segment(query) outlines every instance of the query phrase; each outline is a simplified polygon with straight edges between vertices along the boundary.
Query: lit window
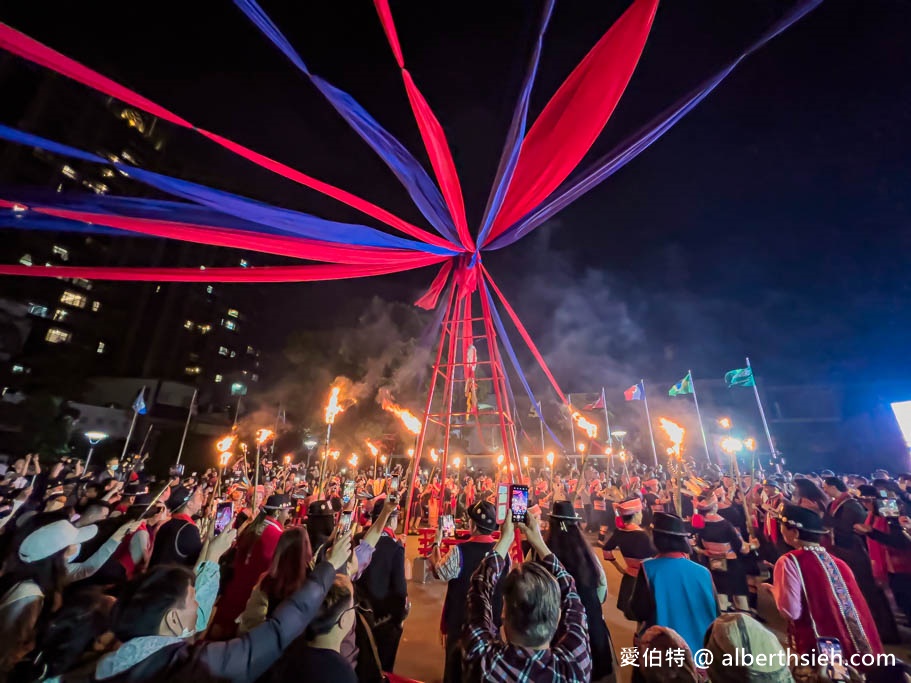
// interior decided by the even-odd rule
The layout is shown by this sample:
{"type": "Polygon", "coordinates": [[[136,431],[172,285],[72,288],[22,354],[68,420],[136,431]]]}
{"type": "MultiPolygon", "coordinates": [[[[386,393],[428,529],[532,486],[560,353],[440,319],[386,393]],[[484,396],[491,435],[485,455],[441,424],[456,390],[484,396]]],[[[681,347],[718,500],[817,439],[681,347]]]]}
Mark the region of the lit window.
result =
{"type": "Polygon", "coordinates": [[[246,353],[250,355],[252,355],[256,352],[255,351],[253,347],[248,345],[246,349],[246,353]]]}
{"type": "Polygon", "coordinates": [[[28,313],[35,316],[44,318],[48,317],[48,308],[42,305],[30,303],[28,307],[28,313]]]}
{"type": "Polygon", "coordinates": [[[238,310],[234,309],[228,309],[227,314],[229,317],[238,318],[239,314],[238,310]]]}
{"type": "Polygon", "coordinates": [[[246,386],[242,383],[236,382],[231,385],[231,396],[238,395],[246,395],[247,391],[246,386]]]}
{"type": "Polygon", "coordinates": [[[256,382],[260,379],[259,378],[258,374],[255,374],[255,373],[251,375],[251,379],[252,381],[256,382]]]}
{"type": "Polygon", "coordinates": [[[236,331],[236,323],[231,320],[222,319],[221,322],[222,326],[231,331],[236,331]]]}
{"type": "Polygon", "coordinates": [[[241,259],[240,262],[240,267],[241,267],[245,268],[249,266],[248,261],[244,259],[241,259]]]}
{"type": "Polygon", "coordinates": [[[222,356],[227,356],[229,352],[227,348],[223,346],[220,346],[218,350],[218,354],[222,356]]]}
{"type": "Polygon", "coordinates": [[[67,261],[69,256],[68,250],[55,244],[52,248],[52,253],[60,257],[62,261],[67,261]]]}
{"type": "Polygon", "coordinates": [[[77,177],[76,171],[68,165],[64,165],[61,169],[61,172],[67,177],[73,179],[77,177]]]}
{"type": "Polygon", "coordinates": [[[61,309],[56,309],[53,316],[53,321],[64,321],[68,315],[68,311],[61,309]]]}
{"type": "Polygon", "coordinates": [[[223,376],[220,374],[216,374],[214,378],[214,381],[215,383],[219,383],[223,381],[223,376]]]}
{"type": "Polygon", "coordinates": [[[12,366],[11,370],[13,374],[21,374],[25,373],[25,367],[17,364],[12,366]]]}
{"type": "Polygon", "coordinates": [[[83,183],[84,186],[92,190],[97,194],[105,194],[109,189],[107,185],[103,183],[88,180],[84,180],[83,183]]]}
{"type": "Polygon", "coordinates": [[[101,341],[99,341],[97,346],[96,353],[100,354],[104,353],[105,349],[105,342],[101,341]]]}
{"type": "Polygon", "coordinates": [[[92,311],[95,312],[99,311],[101,306],[101,302],[96,300],[97,301],[93,301],[92,306],[92,311]]]}
{"type": "Polygon", "coordinates": [[[250,371],[244,370],[242,372],[243,375],[248,375],[250,371]]]}
{"type": "Polygon", "coordinates": [[[86,296],[70,290],[65,290],[62,294],[60,298],[61,303],[73,306],[79,308],[84,308],[87,302],[87,298],[86,296]]]}
{"type": "Polygon", "coordinates": [[[189,375],[197,375],[201,374],[202,370],[201,366],[189,366],[185,368],[185,373],[189,375]]]}
{"type": "Polygon", "coordinates": [[[29,266],[34,265],[30,254],[25,254],[19,259],[19,263],[23,265],[29,266]]]}
{"type": "Polygon", "coordinates": [[[208,285],[206,288],[207,294],[212,294],[214,290],[214,289],[212,285],[208,285]]]}
{"type": "Polygon", "coordinates": [[[207,324],[205,325],[198,325],[198,331],[203,334],[208,334],[211,330],[211,325],[207,324]]]}
{"type": "Polygon", "coordinates": [[[84,289],[88,290],[92,290],[92,285],[91,281],[86,279],[80,278],[75,278],[71,280],[73,284],[84,289]]]}
{"type": "Polygon", "coordinates": [[[233,358],[237,357],[236,356],[236,352],[235,351],[231,351],[230,353],[230,357],[233,358]]]}
{"type": "MultiPolygon", "coordinates": [[[[121,119],[125,120],[128,126],[136,129],[139,133],[144,134],[145,132],[145,123],[140,113],[135,110],[127,108],[121,111],[120,116],[121,119]]],[[[123,157],[127,157],[126,152],[123,157]]]]}
{"type": "Polygon", "coordinates": [[[52,327],[48,329],[45,338],[46,341],[50,343],[65,343],[70,341],[71,337],[71,333],[61,329],[52,327]]]}
{"type": "Polygon", "coordinates": [[[159,293],[161,290],[161,285],[157,285],[155,291],[155,293],[159,293]]]}
{"type": "Polygon", "coordinates": [[[104,168],[106,169],[102,169],[101,173],[102,177],[108,178],[112,178],[115,174],[113,170],[108,168],[104,168]]]}
{"type": "Polygon", "coordinates": [[[184,328],[189,330],[193,330],[194,325],[193,321],[189,320],[186,320],[184,324],[184,328]]]}
{"type": "Polygon", "coordinates": [[[122,153],[122,158],[132,164],[136,165],[137,163],[136,161],[128,151],[124,150],[122,153]]]}

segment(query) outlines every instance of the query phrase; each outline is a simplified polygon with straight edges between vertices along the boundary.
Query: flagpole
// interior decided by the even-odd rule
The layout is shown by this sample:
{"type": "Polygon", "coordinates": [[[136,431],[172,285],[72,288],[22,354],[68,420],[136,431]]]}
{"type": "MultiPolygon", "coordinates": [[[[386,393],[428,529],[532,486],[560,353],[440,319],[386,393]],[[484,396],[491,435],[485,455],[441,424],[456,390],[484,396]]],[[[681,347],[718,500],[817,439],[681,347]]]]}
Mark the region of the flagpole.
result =
{"type": "Polygon", "coordinates": [[[187,435],[197,398],[198,389],[194,389],[194,393],[192,397],[185,424],[175,465],[179,465],[184,448],[187,435]]]}
{"type": "Polygon", "coordinates": [[[576,445],[574,423],[572,413],[573,413],[572,394],[568,394],[569,413],[568,420],[569,418],[570,430],[572,443],[572,447],[573,457],[576,453],[576,445]]]}
{"type": "Polygon", "coordinates": [[[603,406],[605,418],[605,424],[607,432],[609,449],[608,460],[608,472],[607,472],[609,479],[612,475],[612,464],[613,450],[612,435],[609,420],[609,415],[606,400],[605,388],[602,387],[601,399],[603,406]]]}
{"type": "Polygon", "coordinates": [[[706,453],[708,463],[711,464],[712,460],[707,442],[707,438],[700,410],[694,381],[692,375],[692,371],[688,369],[688,375],[691,387],[693,391],[693,395],[695,407],[698,419],[706,453]]]}
{"type": "MultiPolygon", "coordinates": [[[[127,437],[123,449],[120,459],[122,462],[126,456],[131,438],[135,427],[138,415],[136,407],[137,400],[135,398],[132,405],[133,415],[127,437]]],[[[144,404],[144,395],[146,387],[144,384],[138,397],[141,396],[143,400],[143,406],[144,404]]]]}
{"type": "Polygon", "coordinates": [[[655,442],[653,429],[651,421],[647,398],[647,394],[643,378],[640,382],[643,392],[643,397],[649,430],[655,466],[657,467],[658,465],[657,451],[655,442]]]}
{"type": "MultiPolygon", "coordinates": [[[[749,358],[747,356],[746,361],[747,368],[750,370],[755,397],[763,425],[769,444],[771,457],[774,463],[776,459],[776,450],[772,438],[764,410],[760,398],[756,381],[749,358]]],[[[776,462],[775,467],[780,474],[780,466],[776,462]]]]}
{"type": "Polygon", "coordinates": [[[238,399],[232,429],[236,429],[239,416],[239,412],[241,407],[242,394],[238,394],[238,399]]]}
{"type": "Polygon", "coordinates": [[[541,451],[542,457],[544,457],[546,447],[545,442],[545,433],[543,419],[543,409],[540,401],[538,401],[538,415],[540,430],[540,434],[542,450],[541,451]]]}

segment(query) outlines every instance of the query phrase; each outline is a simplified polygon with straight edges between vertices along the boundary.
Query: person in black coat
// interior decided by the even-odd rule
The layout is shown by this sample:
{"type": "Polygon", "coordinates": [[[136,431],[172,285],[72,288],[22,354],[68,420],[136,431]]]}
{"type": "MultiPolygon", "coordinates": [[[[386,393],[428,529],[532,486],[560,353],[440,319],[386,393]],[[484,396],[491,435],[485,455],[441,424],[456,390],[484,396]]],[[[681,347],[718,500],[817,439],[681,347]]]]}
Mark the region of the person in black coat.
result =
{"type": "MultiPolygon", "coordinates": [[[[388,524],[377,543],[370,565],[356,583],[358,598],[362,606],[369,606],[373,615],[372,630],[383,671],[392,672],[403,629],[403,623],[408,611],[407,588],[404,570],[405,556],[404,546],[396,539],[394,530],[398,522],[398,509],[389,518],[388,524]]],[[[383,506],[375,506],[371,514],[375,523],[383,506]]]]}

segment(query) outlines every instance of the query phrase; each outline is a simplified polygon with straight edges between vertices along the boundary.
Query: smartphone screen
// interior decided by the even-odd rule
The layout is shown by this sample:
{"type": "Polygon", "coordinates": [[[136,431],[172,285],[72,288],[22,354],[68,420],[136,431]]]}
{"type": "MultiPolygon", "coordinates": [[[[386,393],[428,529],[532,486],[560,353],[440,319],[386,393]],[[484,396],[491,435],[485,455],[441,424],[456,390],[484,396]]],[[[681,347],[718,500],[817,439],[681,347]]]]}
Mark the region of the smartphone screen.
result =
{"type": "Polygon", "coordinates": [[[349,480],[344,483],[342,497],[343,503],[347,504],[350,502],[354,494],[356,485],[354,481],[349,480]]]}
{"type": "Polygon", "coordinates": [[[817,642],[817,649],[820,656],[824,655],[827,659],[826,665],[826,673],[829,680],[836,681],[849,681],[848,672],[844,662],[842,646],[838,640],[827,638],[820,638],[817,642]]]}
{"type": "Polygon", "coordinates": [[[514,523],[526,523],[528,504],[528,487],[525,485],[512,485],[510,488],[510,507],[512,515],[512,519],[514,523]]]}
{"type": "Polygon", "coordinates": [[[455,527],[454,520],[452,515],[442,515],[440,518],[440,522],[444,539],[445,538],[452,538],[455,534],[455,527]]]}
{"type": "Polygon", "coordinates": [[[390,481],[390,492],[396,492],[399,490],[400,478],[399,476],[393,476],[390,481]]]}
{"type": "Polygon", "coordinates": [[[216,510],[214,532],[216,536],[220,535],[230,524],[233,516],[233,505],[230,501],[218,503],[216,510]]]}
{"type": "Polygon", "coordinates": [[[339,523],[340,534],[344,534],[348,532],[351,526],[353,517],[353,513],[351,511],[341,512],[339,523]]]}
{"type": "Polygon", "coordinates": [[[509,503],[509,484],[498,484],[496,512],[497,516],[497,524],[500,525],[505,521],[509,503]]]}
{"type": "Polygon", "coordinates": [[[898,517],[900,513],[897,499],[887,499],[883,500],[877,501],[877,510],[881,517],[898,517]]]}

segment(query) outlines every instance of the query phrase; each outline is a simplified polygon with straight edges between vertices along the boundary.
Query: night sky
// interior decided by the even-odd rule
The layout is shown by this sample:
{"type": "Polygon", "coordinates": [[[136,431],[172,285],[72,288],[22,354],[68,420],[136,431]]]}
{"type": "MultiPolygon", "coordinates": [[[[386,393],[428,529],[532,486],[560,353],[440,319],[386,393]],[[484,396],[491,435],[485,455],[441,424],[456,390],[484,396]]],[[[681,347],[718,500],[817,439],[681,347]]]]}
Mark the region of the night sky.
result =
{"type": "MultiPolygon", "coordinates": [[[[676,380],[690,366],[699,375],[719,376],[751,354],[761,371],[779,381],[909,379],[907,350],[911,344],[906,269],[909,242],[911,159],[911,6],[903,0],[827,0],[819,9],[753,56],[687,118],[640,157],[530,237],[485,261],[568,385],[585,372],[585,361],[601,362],[610,379],[642,375],[676,380]]],[[[424,226],[398,182],[306,80],[230,3],[28,3],[0,10],[0,19],[125,84],[194,122],[378,203],[424,226]]],[[[451,3],[392,0],[407,65],[444,127],[458,165],[470,220],[476,225],[484,206],[531,46],[541,3],[504,0],[451,3]]],[[[591,155],[601,154],[735,55],[790,4],[775,0],[664,0],[632,84],[591,155]]],[[[370,1],[326,3],[262,3],[314,72],[350,93],[421,159],[425,159],[399,75],[370,1]]],[[[339,220],[370,220],[324,197],[244,162],[187,132],[172,134],[167,159],[173,173],[238,190],[253,197],[339,220]]],[[[434,275],[428,270],[364,282],[294,285],[290,312],[281,286],[262,286],[263,299],[284,307],[274,338],[277,347],[291,328],[356,319],[369,293],[404,301],[416,298],[434,275]]],[[[629,3],[564,0],[558,2],[546,41],[531,113],[534,117],[575,64],[629,3]]]]}

